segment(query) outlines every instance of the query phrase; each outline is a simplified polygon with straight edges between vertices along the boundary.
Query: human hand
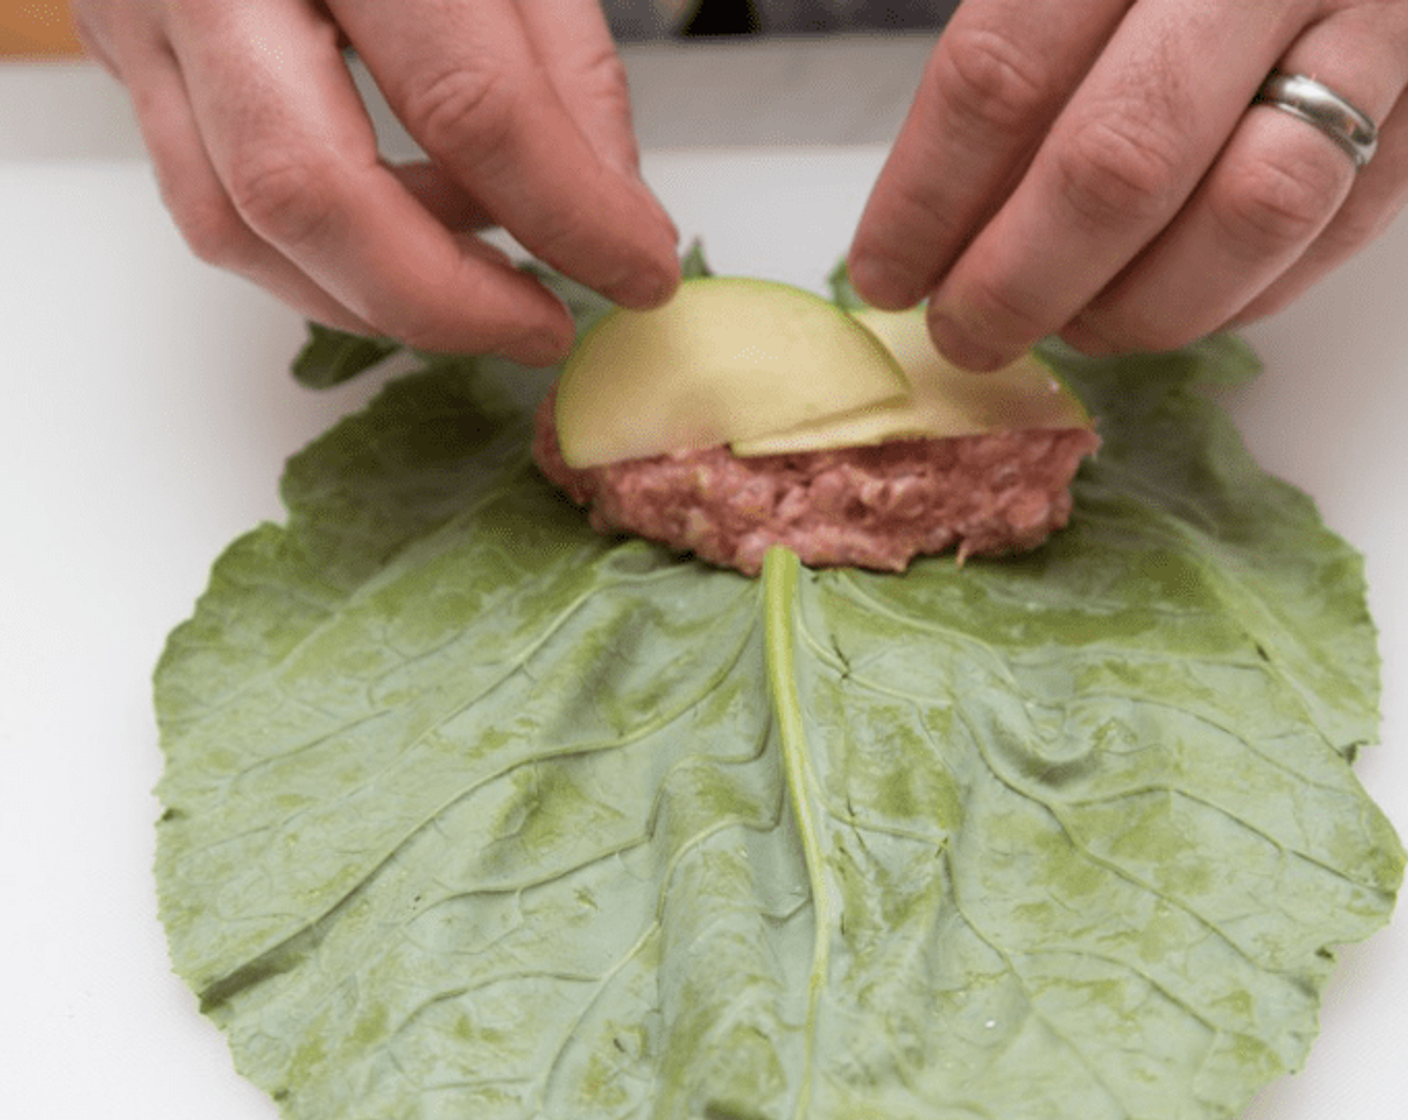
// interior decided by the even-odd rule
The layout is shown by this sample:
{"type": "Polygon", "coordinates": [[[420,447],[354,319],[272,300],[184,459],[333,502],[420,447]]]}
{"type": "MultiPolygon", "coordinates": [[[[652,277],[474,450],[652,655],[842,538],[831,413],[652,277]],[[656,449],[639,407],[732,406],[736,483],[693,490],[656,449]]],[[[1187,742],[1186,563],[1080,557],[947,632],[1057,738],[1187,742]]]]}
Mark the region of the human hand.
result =
{"type": "Polygon", "coordinates": [[[1175,348],[1217,329],[1254,320],[1280,308],[1382,231],[1408,194],[1408,0],[1089,0],[965,0],[943,33],[926,68],[914,104],[867,204],[850,252],[851,279],[862,296],[882,307],[907,307],[929,296],[929,324],[937,345],[955,362],[973,369],[994,369],[1049,333],[1091,353],[1175,348]],[[1379,151],[1363,171],[1318,128],[1265,105],[1248,108],[1271,70],[1314,77],[1379,123],[1379,151]]]}
{"type": "Polygon", "coordinates": [[[88,48],[128,88],[168,209],[197,256],[256,281],[313,320],[359,333],[385,335],[430,351],[499,352],[536,365],[559,359],[572,342],[573,321],[556,297],[471,232],[498,224],[546,263],[625,305],[643,308],[665,300],[678,280],[677,231],[639,177],[624,74],[596,0],[326,0],[74,0],[75,15],[88,48]],[[431,160],[394,168],[380,158],[371,123],[340,52],[345,41],[354,47],[398,116],[431,160]]]}

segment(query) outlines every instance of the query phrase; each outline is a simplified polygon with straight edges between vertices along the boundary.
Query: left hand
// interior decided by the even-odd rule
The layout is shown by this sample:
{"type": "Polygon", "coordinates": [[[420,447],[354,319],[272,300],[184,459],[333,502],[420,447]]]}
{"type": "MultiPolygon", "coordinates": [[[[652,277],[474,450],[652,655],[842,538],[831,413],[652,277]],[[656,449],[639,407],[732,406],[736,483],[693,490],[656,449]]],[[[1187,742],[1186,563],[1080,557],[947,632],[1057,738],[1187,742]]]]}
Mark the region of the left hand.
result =
{"type": "Polygon", "coordinates": [[[940,350],[972,370],[996,368],[1052,332],[1089,353],[1168,349],[1276,311],[1384,230],[1408,195],[1408,0],[1088,0],[965,0],[939,39],[908,117],[862,216],[850,254],[851,278],[862,296],[881,307],[909,307],[928,296],[930,329],[940,350]],[[1363,169],[1318,128],[1252,99],[1271,70],[1314,77],[1379,124],[1378,155],[1363,169]]]}
{"type": "Polygon", "coordinates": [[[461,353],[497,352],[539,366],[561,360],[573,342],[573,320],[559,299],[476,233],[497,224],[544,262],[626,307],[656,307],[678,284],[677,230],[640,177],[625,75],[597,0],[70,0],[89,50],[127,87],[167,208],[198,257],[253,280],[312,320],[358,333],[388,336],[418,348],[461,353]],[[345,63],[344,42],[353,48],[429,161],[392,166],[381,158],[371,120],[345,63]]]}

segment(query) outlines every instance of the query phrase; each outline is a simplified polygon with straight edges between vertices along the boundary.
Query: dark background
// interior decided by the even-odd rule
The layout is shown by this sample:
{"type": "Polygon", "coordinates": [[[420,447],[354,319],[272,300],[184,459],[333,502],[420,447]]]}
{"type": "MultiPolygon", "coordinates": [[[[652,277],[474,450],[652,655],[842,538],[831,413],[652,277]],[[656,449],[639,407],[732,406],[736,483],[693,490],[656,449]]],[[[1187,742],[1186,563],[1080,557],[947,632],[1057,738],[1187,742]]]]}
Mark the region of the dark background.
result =
{"type": "Polygon", "coordinates": [[[698,0],[675,27],[667,26],[653,0],[606,0],[605,7],[616,37],[625,40],[666,36],[686,37],[739,36],[761,34],[821,34],[843,32],[911,31],[940,28],[955,8],[959,0],[796,0],[698,0]]]}

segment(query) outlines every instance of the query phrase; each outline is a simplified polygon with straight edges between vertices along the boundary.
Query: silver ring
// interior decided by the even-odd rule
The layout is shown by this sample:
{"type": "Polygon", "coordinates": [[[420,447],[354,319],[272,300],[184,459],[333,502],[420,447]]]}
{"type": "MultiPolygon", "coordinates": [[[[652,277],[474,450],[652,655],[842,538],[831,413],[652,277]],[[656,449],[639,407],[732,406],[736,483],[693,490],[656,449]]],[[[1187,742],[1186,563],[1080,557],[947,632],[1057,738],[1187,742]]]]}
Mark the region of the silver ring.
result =
{"type": "Polygon", "coordinates": [[[1362,169],[1373,157],[1378,143],[1378,130],[1370,117],[1320,82],[1305,75],[1272,72],[1257,93],[1253,104],[1263,104],[1280,110],[1311,124],[1335,143],[1354,161],[1356,170],[1362,169]]]}

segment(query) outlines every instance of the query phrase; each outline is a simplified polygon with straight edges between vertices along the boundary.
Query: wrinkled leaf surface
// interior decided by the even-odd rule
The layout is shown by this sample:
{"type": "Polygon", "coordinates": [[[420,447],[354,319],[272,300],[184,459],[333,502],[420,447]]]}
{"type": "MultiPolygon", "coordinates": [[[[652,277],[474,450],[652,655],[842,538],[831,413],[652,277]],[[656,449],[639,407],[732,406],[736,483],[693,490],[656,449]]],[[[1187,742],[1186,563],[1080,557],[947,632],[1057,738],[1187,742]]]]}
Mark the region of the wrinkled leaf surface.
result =
{"type": "Polygon", "coordinates": [[[1377,664],[1358,555],[1322,527],[1308,499],[1254,467],[1226,419],[1195,384],[1246,375],[1254,363],[1241,344],[1224,338],[1175,355],[1115,362],[1057,359],[1099,418],[1106,447],[1079,477],[1075,522],[1038,552],[1010,561],[922,560],[905,577],[807,569],[776,552],[759,582],[676,558],[646,543],[600,539],[539,477],[526,457],[529,406],[542,381],[506,363],[432,360],[292,460],[285,481],[289,523],[258,527],[221,557],[195,616],[173,634],[156,679],[166,769],[157,874],[174,964],[228,1035],[239,1067],[299,1120],[791,1118],[1177,1120],[1234,1115],[1261,1085],[1304,1060],[1336,945],[1364,938],[1386,921],[1404,868],[1400,842],[1350,770],[1355,750],[1376,736],[1377,664]]]}

